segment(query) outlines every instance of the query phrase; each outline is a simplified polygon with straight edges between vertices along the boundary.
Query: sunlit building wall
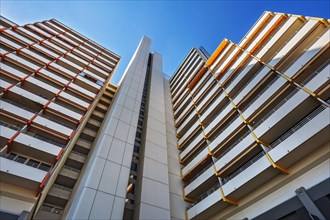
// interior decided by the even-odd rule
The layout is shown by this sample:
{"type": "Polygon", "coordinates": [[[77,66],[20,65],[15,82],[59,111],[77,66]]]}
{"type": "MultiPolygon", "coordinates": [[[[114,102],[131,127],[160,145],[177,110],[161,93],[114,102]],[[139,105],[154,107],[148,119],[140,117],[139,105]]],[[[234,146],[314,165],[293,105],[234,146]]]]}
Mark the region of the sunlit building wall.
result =
{"type": "Polygon", "coordinates": [[[192,49],[170,80],[170,84],[179,151],[179,160],[182,165],[181,174],[183,185],[184,200],[188,202],[186,218],[191,219],[305,219],[311,215],[321,219],[329,218],[329,159],[329,96],[329,43],[330,33],[328,20],[280,13],[265,12],[237,45],[226,38],[204,63],[204,56],[196,49],[192,49]]]}

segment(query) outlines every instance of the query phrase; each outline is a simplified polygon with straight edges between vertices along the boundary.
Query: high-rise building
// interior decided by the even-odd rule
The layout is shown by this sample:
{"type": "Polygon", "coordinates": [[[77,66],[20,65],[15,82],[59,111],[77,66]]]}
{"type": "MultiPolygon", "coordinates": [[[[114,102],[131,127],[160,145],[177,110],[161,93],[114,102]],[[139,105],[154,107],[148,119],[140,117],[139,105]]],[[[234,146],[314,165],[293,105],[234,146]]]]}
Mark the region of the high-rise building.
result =
{"type": "Polygon", "coordinates": [[[116,92],[117,87],[109,82],[120,58],[115,54],[55,20],[41,22],[19,26],[1,16],[0,21],[1,66],[0,70],[1,74],[0,85],[1,89],[0,112],[1,155],[0,159],[1,197],[0,203],[1,219],[16,219],[19,215],[22,219],[28,216],[35,205],[42,199],[47,203],[53,204],[52,212],[60,212],[65,205],[80,174],[101,124],[116,92]],[[47,194],[41,193],[44,189],[47,194]]]}
{"type": "Polygon", "coordinates": [[[119,60],[118,56],[55,20],[20,27],[1,16],[1,131],[1,181],[0,209],[1,217],[11,219],[196,219],[304,219],[308,218],[329,219],[330,191],[329,129],[330,111],[329,20],[271,12],[265,12],[237,45],[227,39],[223,40],[211,56],[203,47],[191,49],[171,78],[162,72],[162,56],[156,52],[150,52],[151,40],[143,36],[118,86],[108,83],[119,60]]]}
{"type": "Polygon", "coordinates": [[[182,168],[183,191],[185,199],[188,203],[187,210],[187,219],[307,219],[309,213],[320,219],[330,218],[328,209],[329,203],[329,138],[329,100],[330,96],[329,83],[329,43],[330,33],[328,20],[279,13],[265,12],[238,44],[225,39],[203,65],[203,56],[193,50],[184,60],[170,81],[174,115],[180,152],[179,157],[182,168]]]}

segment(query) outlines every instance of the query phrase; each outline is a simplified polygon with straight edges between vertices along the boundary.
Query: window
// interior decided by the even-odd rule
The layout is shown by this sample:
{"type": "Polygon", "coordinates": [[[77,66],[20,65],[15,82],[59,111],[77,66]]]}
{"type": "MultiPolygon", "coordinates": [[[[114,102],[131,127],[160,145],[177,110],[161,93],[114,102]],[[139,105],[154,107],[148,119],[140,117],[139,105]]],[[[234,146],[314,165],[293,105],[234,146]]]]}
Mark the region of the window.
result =
{"type": "Polygon", "coordinates": [[[135,145],[134,148],[134,152],[139,153],[140,149],[141,148],[135,145]]]}
{"type": "Polygon", "coordinates": [[[18,156],[13,160],[15,161],[23,164],[23,163],[28,159],[20,156],[18,156]]]}
{"type": "Polygon", "coordinates": [[[133,171],[137,171],[137,163],[133,162],[131,164],[131,170],[133,171]]]}
{"type": "Polygon", "coordinates": [[[49,171],[51,167],[50,165],[43,163],[41,163],[39,167],[38,168],[38,169],[46,171],[49,171]]]}
{"type": "Polygon", "coordinates": [[[7,159],[11,160],[15,160],[13,159],[18,155],[16,154],[11,152],[11,153],[7,155],[7,159]]]}
{"type": "Polygon", "coordinates": [[[29,166],[36,168],[39,166],[40,162],[30,159],[26,164],[29,166]]]}

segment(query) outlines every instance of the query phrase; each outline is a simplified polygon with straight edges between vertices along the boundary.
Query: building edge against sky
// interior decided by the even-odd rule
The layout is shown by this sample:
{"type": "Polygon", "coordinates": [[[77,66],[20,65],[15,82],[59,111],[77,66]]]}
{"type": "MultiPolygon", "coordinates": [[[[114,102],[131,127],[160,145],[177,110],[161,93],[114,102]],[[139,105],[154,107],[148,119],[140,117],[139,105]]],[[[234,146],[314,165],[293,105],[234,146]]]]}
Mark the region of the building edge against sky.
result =
{"type": "Polygon", "coordinates": [[[162,56],[156,52],[150,53],[151,39],[143,37],[130,62],[118,86],[107,84],[120,58],[55,20],[19,27],[2,17],[1,41],[1,116],[1,193],[1,215],[7,218],[69,219],[203,219],[251,218],[302,219],[310,214],[321,218],[329,218],[329,172],[329,20],[278,13],[265,12],[238,45],[225,39],[210,57],[203,48],[191,50],[171,78],[162,73],[162,56]]]}

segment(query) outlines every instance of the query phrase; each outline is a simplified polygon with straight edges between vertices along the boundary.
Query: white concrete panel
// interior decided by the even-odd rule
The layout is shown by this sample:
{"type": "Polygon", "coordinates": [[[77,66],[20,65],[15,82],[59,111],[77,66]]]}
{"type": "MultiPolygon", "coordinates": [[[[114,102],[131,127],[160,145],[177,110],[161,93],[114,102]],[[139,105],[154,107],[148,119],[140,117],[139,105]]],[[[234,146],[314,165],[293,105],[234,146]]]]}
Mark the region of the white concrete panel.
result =
{"type": "Polygon", "coordinates": [[[105,159],[98,157],[96,157],[93,161],[92,165],[90,170],[86,170],[89,172],[86,172],[88,175],[86,182],[86,186],[91,187],[89,188],[97,189],[98,187],[105,164],[105,159]]]}
{"type": "Polygon", "coordinates": [[[128,181],[130,179],[128,179],[130,171],[130,169],[126,167],[122,166],[120,172],[119,178],[116,191],[116,195],[121,197],[123,198],[127,197],[126,196],[128,181]]]}
{"type": "Polygon", "coordinates": [[[98,191],[97,192],[93,204],[89,218],[90,219],[92,220],[93,219],[97,220],[102,219],[110,219],[110,215],[114,200],[114,196],[109,194],[98,191]]]}
{"type": "Polygon", "coordinates": [[[162,123],[158,120],[156,120],[152,118],[148,118],[148,128],[155,128],[161,133],[165,135],[166,135],[166,128],[164,123],[162,123]]]}
{"type": "Polygon", "coordinates": [[[186,203],[183,201],[182,196],[182,195],[180,196],[175,194],[171,194],[170,197],[170,205],[171,215],[171,219],[179,219],[183,220],[186,219],[185,216],[186,203]]]}
{"type": "Polygon", "coordinates": [[[97,156],[100,157],[104,158],[106,159],[109,152],[109,151],[113,138],[112,136],[105,134],[104,135],[100,137],[100,142],[97,143],[97,156]]]}
{"type": "Polygon", "coordinates": [[[164,133],[160,133],[158,129],[155,127],[152,128],[148,127],[146,137],[146,139],[152,143],[156,144],[157,145],[166,149],[166,135],[162,134],[165,133],[167,132],[165,131],[161,131],[164,133]]]}
{"type": "Polygon", "coordinates": [[[124,210],[125,206],[125,200],[124,198],[116,197],[115,198],[113,206],[111,215],[110,219],[116,220],[117,219],[122,219],[123,217],[124,210]]]}
{"type": "Polygon", "coordinates": [[[154,160],[150,159],[147,157],[145,157],[144,160],[144,165],[143,176],[156,181],[160,182],[164,184],[168,184],[168,180],[167,165],[165,165],[161,163],[154,160]]]}
{"type": "Polygon", "coordinates": [[[181,165],[179,163],[178,158],[172,158],[168,157],[168,172],[173,174],[176,175],[180,176],[181,165]]]}
{"type": "Polygon", "coordinates": [[[178,195],[182,197],[182,181],[180,176],[172,174],[173,173],[169,173],[169,189],[170,193],[178,195]]]}
{"type": "Polygon", "coordinates": [[[116,163],[121,164],[121,162],[122,162],[125,149],[125,142],[118,139],[114,138],[111,144],[111,147],[107,158],[111,161],[116,163]]]}
{"type": "Polygon", "coordinates": [[[114,137],[115,137],[121,140],[126,142],[127,137],[129,129],[129,125],[121,121],[118,122],[118,123],[114,137]]]}
{"type": "Polygon", "coordinates": [[[127,96],[123,105],[128,109],[132,110],[134,107],[135,99],[131,98],[132,97],[127,96]]]}
{"type": "Polygon", "coordinates": [[[142,182],[141,197],[141,203],[144,203],[155,206],[165,209],[169,209],[169,195],[168,191],[169,191],[168,185],[163,184],[153,180],[146,178],[144,178],[142,182]]]}
{"type": "Polygon", "coordinates": [[[148,141],[146,141],[145,148],[145,156],[157,161],[163,164],[167,165],[167,152],[166,148],[160,147],[159,145],[152,143],[148,141]]]}
{"type": "Polygon", "coordinates": [[[130,124],[131,123],[132,111],[124,107],[123,108],[121,112],[120,119],[120,120],[127,123],[128,124],[130,124]]]}
{"type": "MultiPolygon", "coordinates": [[[[130,126],[128,134],[127,140],[126,142],[132,145],[134,144],[135,140],[136,130],[136,126],[130,126]]],[[[136,123],[134,124],[137,124],[137,120],[136,123]]],[[[133,124],[132,122],[131,124],[133,124]]]]}
{"type": "Polygon", "coordinates": [[[103,129],[105,134],[107,134],[111,136],[114,136],[117,126],[118,122],[118,119],[113,118],[109,118],[111,119],[107,121],[104,124],[104,129],[103,129]]]}
{"type": "Polygon", "coordinates": [[[125,152],[124,155],[122,163],[122,166],[130,167],[131,165],[132,157],[134,146],[130,144],[126,144],[125,152]]]}
{"type": "Polygon", "coordinates": [[[103,170],[101,178],[99,188],[97,188],[101,191],[112,194],[115,194],[117,183],[119,178],[120,170],[120,165],[117,164],[110,161],[106,161],[104,170],[103,170]]]}
{"type": "Polygon", "coordinates": [[[77,206],[73,211],[72,219],[88,219],[93,203],[96,194],[96,190],[84,187],[81,193],[81,198],[84,198],[79,200],[78,201],[77,206]]]}
{"type": "Polygon", "coordinates": [[[170,214],[169,210],[164,209],[149,205],[145,204],[141,203],[143,204],[140,204],[140,209],[144,211],[141,211],[140,214],[139,219],[148,220],[153,220],[160,219],[158,220],[170,219],[170,214]]]}

